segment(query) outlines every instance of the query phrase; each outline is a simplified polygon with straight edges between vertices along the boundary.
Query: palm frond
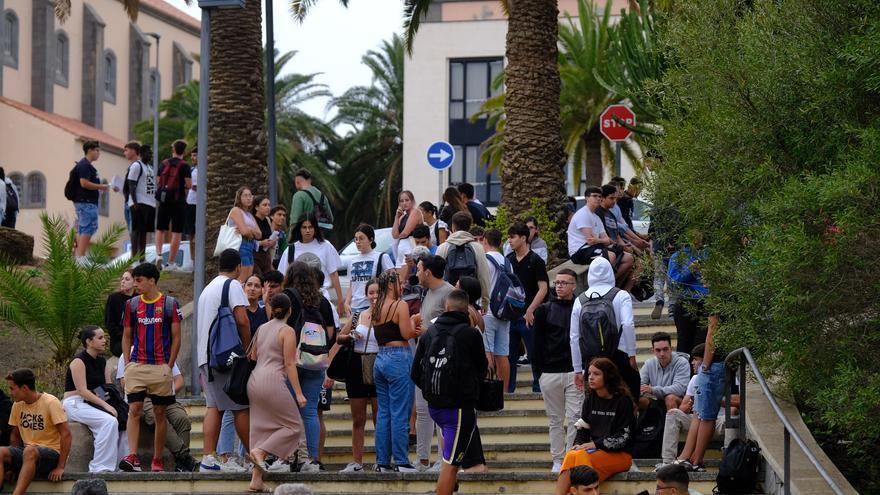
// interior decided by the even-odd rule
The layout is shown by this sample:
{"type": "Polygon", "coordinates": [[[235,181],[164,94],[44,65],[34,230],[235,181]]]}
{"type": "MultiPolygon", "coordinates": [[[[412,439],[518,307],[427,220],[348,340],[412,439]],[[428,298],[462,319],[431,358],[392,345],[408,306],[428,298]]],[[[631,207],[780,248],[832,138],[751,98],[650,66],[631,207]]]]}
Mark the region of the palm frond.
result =
{"type": "MultiPolygon", "coordinates": [[[[292,0],[290,9],[291,13],[296,21],[303,22],[310,9],[312,9],[318,0],[292,0]]],[[[348,0],[339,0],[342,6],[347,8],[348,4],[348,0]]]]}
{"type": "Polygon", "coordinates": [[[405,0],[403,12],[404,41],[407,54],[412,56],[413,43],[422,19],[427,16],[432,0],[405,0]]]}

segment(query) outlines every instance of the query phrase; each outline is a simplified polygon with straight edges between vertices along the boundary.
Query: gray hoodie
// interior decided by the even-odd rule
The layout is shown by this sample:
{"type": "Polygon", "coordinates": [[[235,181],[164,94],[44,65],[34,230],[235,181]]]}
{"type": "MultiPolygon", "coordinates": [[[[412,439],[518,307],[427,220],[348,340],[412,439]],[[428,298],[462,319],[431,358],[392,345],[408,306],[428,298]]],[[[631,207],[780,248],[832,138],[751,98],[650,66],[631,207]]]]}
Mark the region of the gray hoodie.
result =
{"type": "Polygon", "coordinates": [[[462,246],[468,243],[473,250],[476,260],[476,277],[480,283],[481,287],[481,308],[488,309],[491,287],[492,289],[489,267],[485,251],[481,244],[475,241],[474,237],[467,231],[456,231],[449,236],[446,241],[437,248],[436,255],[446,258],[451,245],[462,246]]]}
{"type": "Polygon", "coordinates": [[[640,370],[641,384],[652,386],[652,395],[659,400],[663,400],[665,396],[670,394],[681,397],[685,395],[691,376],[691,368],[686,354],[673,352],[671,361],[665,368],[661,367],[657,357],[653,357],[647,360],[640,370]]]}

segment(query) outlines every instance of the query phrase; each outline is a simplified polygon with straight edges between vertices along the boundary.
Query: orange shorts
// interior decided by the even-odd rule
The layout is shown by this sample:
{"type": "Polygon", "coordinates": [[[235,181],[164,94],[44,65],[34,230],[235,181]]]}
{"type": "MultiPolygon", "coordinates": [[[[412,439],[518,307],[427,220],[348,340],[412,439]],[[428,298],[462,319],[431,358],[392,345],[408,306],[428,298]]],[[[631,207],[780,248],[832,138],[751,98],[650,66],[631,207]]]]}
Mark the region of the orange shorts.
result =
{"type": "Polygon", "coordinates": [[[631,455],[625,452],[608,452],[599,450],[589,453],[584,450],[572,450],[567,452],[561,468],[563,472],[577,466],[585,465],[593,468],[597,473],[599,477],[599,481],[603,482],[610,477],[617,473],[629,471],[632,461],[631,455]]]}

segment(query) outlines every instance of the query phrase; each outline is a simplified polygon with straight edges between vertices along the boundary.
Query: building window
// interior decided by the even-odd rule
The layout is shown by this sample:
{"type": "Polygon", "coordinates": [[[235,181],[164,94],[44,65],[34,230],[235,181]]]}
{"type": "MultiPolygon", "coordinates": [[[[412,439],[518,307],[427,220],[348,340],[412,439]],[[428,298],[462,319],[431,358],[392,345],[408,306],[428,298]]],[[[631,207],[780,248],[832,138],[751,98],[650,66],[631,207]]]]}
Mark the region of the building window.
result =
{"type": "Polygon", "coordinates": [[[117,60],[113,50],[105,50],[104,55],[104,73],[103,77],[104,91],[104,101],[114,104],[116,103],[116,89],[117,67],[117,60]]]}
{"type": "Polygon", "coordinates": [[[15,69],[18,69],[19,43],[19,21],[17,16],[13,10],[5,10],[3,18],[4,27],[3,34],[3,38],[0,42],[2,45],[2,63],[15,69]]]}
{"type": "Polygon", "coordinates": [[[21,196],[25,198],[24,205],[25,208],[45,208],[46,202],[46,180],[44,175],[39,172],[32,172],[27,175],[25,191],[21,196]]]}
{"type": "MultiPolygon", "coordinates": [[[[99,199],[98,212],[100,216],[109,217],[109,202],[110,196],[109,191],[99,191],[99,199]]],[[[101,179],[101,184],[106,184],[108,183],[106,179],[101,179]]]]}
{"type": "Polygon", "coordinates": [[[172,85],[175,89],[181,85],[185,84],[192,79],[192,71],[193,61],[184,48],[178,43],[174,41],[173,46],[172,75],[172,85]]]}
{"type": "Polygon", "coordinates": [[[495,206],[500,203],[501,195],[501,187],[500,176],[495,172],[490,172],[487,163],[481,160],[482,147],[478,145],[468,146],[454,145],[455,153],[455,160],[450,168],[449,177],[450,186],[463,182],[467,182],[473,184],[475,191],[475,197],[488,206],[495,206]]]}
{"type": "Polygon", "coordinates": [[[493,90],[492,83],[501,73],[503,69],[503,59],[456,60],[450,61],[450,96],[449,119],[466,119],[478,112],[482,104],[491,96],[495,96],[501,92],[501,88],[493,90]]]}
{"type": "Polygon", "coordinates": [[[69,39],[64,31],[58,31],[56,36],[55,59],[55,83],[65,87],[68,87],[69,73],[69,39]]]}
{"type": "Polygon", "coordinates": [[[158,73],[155,69],[151,69],[149,79],[149,109],[151,112],[155,112],[157,101],[156,103],[156,98],[157,86],[159,82],[159,77],[158,73]]]}

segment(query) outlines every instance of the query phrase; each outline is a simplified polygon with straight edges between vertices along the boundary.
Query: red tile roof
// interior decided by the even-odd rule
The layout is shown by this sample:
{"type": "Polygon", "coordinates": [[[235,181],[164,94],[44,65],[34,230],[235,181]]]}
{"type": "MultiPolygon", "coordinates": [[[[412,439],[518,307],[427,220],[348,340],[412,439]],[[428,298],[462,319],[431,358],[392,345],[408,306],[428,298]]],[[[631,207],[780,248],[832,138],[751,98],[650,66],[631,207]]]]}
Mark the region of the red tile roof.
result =
{"type": "Polygon", "coordinates": [[[26,104],[3,97],[0,97],[0,103],[4,104],[28,114],[63,130],[73,135],[80,140],[98,140],[106,151],[109,146],[110,150],[120,153],[126,142],[109,134],[102,130],[96,128],[77,120],[41,110],[26,104]]]}
{"type": "Polygon", "coordinates": [[[201,26],[200,20],[193,17],[187,13],[175,7],[169,3],[163,0],[140,0],[141,10],[149,14],[154,12],[182,23],[191,29],[195,29],[198,34],[201,26]]]}

